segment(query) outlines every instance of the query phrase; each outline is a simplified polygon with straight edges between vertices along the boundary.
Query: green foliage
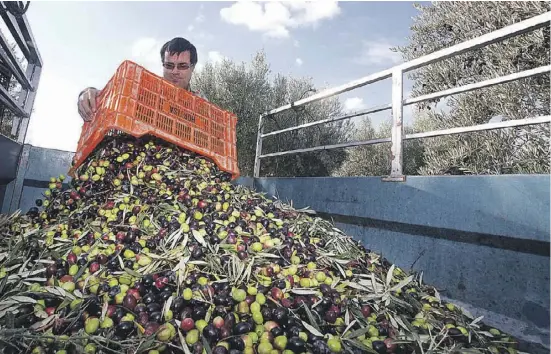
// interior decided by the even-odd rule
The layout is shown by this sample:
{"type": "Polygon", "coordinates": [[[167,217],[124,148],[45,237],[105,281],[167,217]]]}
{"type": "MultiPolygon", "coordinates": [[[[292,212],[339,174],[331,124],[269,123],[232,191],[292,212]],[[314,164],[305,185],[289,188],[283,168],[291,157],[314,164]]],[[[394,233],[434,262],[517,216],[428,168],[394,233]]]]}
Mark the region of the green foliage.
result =
{"type": "MultiPolygon", "coordinates": [[[[404,141],[404,173],[410,175],[467,174],[550,173],[549,152],[550,130],[547,124],[532,126],[404,141]]],[[[316,91],[310,79],[275,75],[273,80],[264,53],[260,51],[249,65],[237,64],[227,60],[215,66],[208,64],[195,78],[195,86],[207,95],[211,101],[238,114],[238,149],[240,169],[243,175],[252,175],[259,115],[266,111],[311,95],[316,91]]],[[[453,2],[435,2],[428,6],[414,5],[420,12],[414,20],[407,46],[393,48],[407,61],[468,40],[551,10],[549,2],[510,1],[506,2],[453,2]]],[[[421,132],[488,123],[492,119],[519,119],[550,114],[550,77],[546,74],[417,105],[413,126],[404,128],[404,133],[421,132]],[[443,111],[434,110],[438,102],[447,106],[443,111]]],[[[549,45],[549,26],[415,70],[407,74],[414,82],[412,93],[414,97],[550,64],[549,45]]],[[[390,173],[390,143],[376,145],[303,153],[263,159],[261,175],[274,176],[352,176],[367,175],[382,176],[390,173]]],[[[263,153],[342,143],[348,140],[365,140],[390,137],[390,122],[384,123],[376,130],[368,119],[356,128],[351,122],[345,121],[298,130],[267,138],[263,142],[263,153]]],[[[334,98],[282,113],[265,120],[265,133],[343,114],[339,100],[334,98]]]]}
{"type": "MultiPolygon", "coordinates": [[[[206,95],[210,101],[236,114],[238,118],[237,133],[237,148],[240,171],[242,175],[253,175],[259,115],[266,111],[308,96],[316,91],[310,79],[304,78],[295,78],[278,75],[272,78],[269,65],[264,52],[259,52],[248,65],[244,63],[239,64],[227,59],[215,65],[208,63],[195,75],[191,86],[206,95]]],[[[265,176],[326,176],[331,174],[333,170],[339,167],[346,157],[346,151],[333,150],[308,153],[303,153],[264,159],[262,161],[261,174],[265,176]]],[[[340,122],[289,132],[266,138],[263,142],[263,154],[341,142],[348,138],[351,123],[340,122]]],[[[339,102],[336,98],[307,105],[304,109],[287,111],[266,119],[264,131],[268,132],[340,115],[343,111],[339,102]]]]}
{"type": "MultiPolygon", "coordinates": [[[[420,174],[472,173],[478,174],[531,173],[549,173],[549,125],[542,125],[423,139],[424,153],[424,165],[419,170],[420,174]]],[[[430,6],[416,6],[420,12],[411,28],[412,34],[406,46],[397,48],[405,60],[410,60],[541,14],[551,10],[548,2],[509,1],[505,2],[454,2],[435,2],[430,6]]],[[[538,67],[549,64],[549,27],[525,34],[418,69],[408,76],[414,80],[413,97],[538,67]]],[[[549,115],[550,82],[547,74],[450,97],[445,100],[450,112],[437,112],[433,110],[435,101],[418,106],[425,114],[416,118],[414,126],[419,132],[488,123],[494,116],[506,120],[549,115]]]]}
{"type": "MultiPolygon", "coordinates": [[[[334,176],[385,176],[389,175],[391,168],[391,148],[390,143],[380,143],[380,144],[360,146],[349,150],[347,160],[334,174],[334,176]]],[[[403,169],[405,175],[416,175],[418,170],[423,165],[423,147],[420,140],[404,140],[403,161],[403,169]]],[[[381,123],[378,129],[374,128],[371,120],[368,118],[361,122],[355,132],[354,140],[359,141],[364,141],[391,137],[391,132],[392,124],[391,120],[385,121],[381,123]]],[[[412,127],[404,126],[404,134],[414,133],[415,131],[412,127]]]]}
{"type": "MultiPolygon", "coordinates": [[[[0,134],[12,138],[16,138],[16,136],[13,136],[11,132],[14,121],[15,115],[7,108],[0,104],[0,134]]],[[[15,77],[6,77],[2,74],[0,74],[2,84],[7,91],[14,99],[16,101],[18,101],[21,90],[21,86],[15,77]],[[7,85],[3,83],[6,81],[7,85]]],[[[15,49],[17,48],[17,44],[14,42],[9,44],[11,52],[14,53],[17,62],[23,65],[23,57],[20,56],[15,49]]]]}

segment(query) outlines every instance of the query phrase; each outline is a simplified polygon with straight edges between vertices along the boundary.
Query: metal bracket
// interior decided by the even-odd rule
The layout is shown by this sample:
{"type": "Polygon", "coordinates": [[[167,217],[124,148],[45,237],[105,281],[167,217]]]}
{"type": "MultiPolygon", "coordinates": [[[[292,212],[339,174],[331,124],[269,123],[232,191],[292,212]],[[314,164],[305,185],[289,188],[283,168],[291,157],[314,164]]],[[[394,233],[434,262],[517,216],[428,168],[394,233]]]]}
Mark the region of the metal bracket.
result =
{"type": "Polygon", "coordinates": [[[259,118],[257,135],[256,150],[254,167],[254,171],[253,176],[256,178],[258,178],[260,174],[260,167],[262,147],[262,135],[264,130],[263,119],[263,115],[260,115],[259,118]]]}
{"type": "Polygon", "coordinates": [[[386,176],[381,178],[382,181],[385,182],[406,182],[406,175],[402,175],[400,176],[386,176]]]}

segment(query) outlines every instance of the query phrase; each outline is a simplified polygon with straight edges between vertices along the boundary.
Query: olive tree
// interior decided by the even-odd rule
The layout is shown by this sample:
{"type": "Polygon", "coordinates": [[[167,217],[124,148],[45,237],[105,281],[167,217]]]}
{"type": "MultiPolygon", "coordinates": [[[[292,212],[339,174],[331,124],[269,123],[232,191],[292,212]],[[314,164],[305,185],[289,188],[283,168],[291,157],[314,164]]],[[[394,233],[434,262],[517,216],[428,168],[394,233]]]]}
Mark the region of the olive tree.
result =
{"type": "MultiPolygon", "coordinates": [[[[549,124],[523,127],[424,139],[424,164],[418,171],[422,174],[464,173],[487,174],[524,173],[549,173],[549,124]]],[[[402,54],[404,60],[410,60],[549,11],[551,5],[547,2],[532,2],[518,1],[496,2],[453,1],[449,2],[435,2],[428,6],[415,5],[419,12],[413,23],[407,45],[393,49],[402,54]]],[[[549,64],[549,26],[538,30],[511,38],[419,69],[408,75],[414,82],[413,93],[414,97],[549,64]]],[[[449,97],[444,101],[448,110],[434,111],[435,100],[418,106],[427,113],[415,119],[414,128],[421,131],[435,130],[487,123],[492,119],[512,120],[549,114],[550,82],[547,74],[449,97]]]]}
{"type": "MultiPolygon", "coordinates": [[[[266,111],[308,96],[317,90],[309,78],[296,78],[280,75],[272,75],[265,53],[261,51],[255,55],[250,63],[236,63],[226,58],[218,63],[208,63],[194,75],[192,86],[206,95],[210,101],[224,109],[234,113],[238,116],[237,133],[237,147],[239,166],[242,175],[252,175],[253,172],[259,116],[266,111]]],[[[345,151],[323,151],[311,153],[297,154],[263,159],[261,173],[268,176],[317,176],[328,175],[342,163],[346,156],[345,151]]],[[[341,142],[346,139],[350,130],[350,123],[338,123],[285,133],[266,138],[263,143],[263,153],[296,149],[331,143],[341,142]]],[[[286,128],[304,123],[336,116],[342,113],[342,107],[337,99],[328,99],[308,105],[303,108],[275,115],[265,119],[265,132],[286,128]]]]}
{"type": "MultiPolygon", "coordinates": [[[[349,149],[347,158],[340,168],[334,172],[334,176],[386,176],[390,174],[391,166],[391,147],[390,143],[381,143],[377,144],[354,147],[349,149]]],[[[409,175],[416,175],[423,162],[423,148],[420,140],[413,140],[411,141],[404,141],[403,154],[403,173],[409,175]]],[[[373,125],[370,119],[366,118],[358,124],[354,134],[354,140],[359,141],[364,141],[391,137],[392,121],[388,120],[382,122],[377,130],[373,125]]],[[[405,126],[404,131],[406,134],[415,132],[413,127],[405,126]]]]}
{"type": "MultiPolygon", "coordinates": [[[[15,115],[12,111],[0,104],[0,133],[6,136],[11,137],[11,132],[14,119],[15,115]]],[[[21,85],[13,75],[9,77],[1,73],[0,76],[0,83],[14,99],[17,103],[17,101],[21,92],[21,85]]],[[[15,42],[9,43],[11,52],[14,53],[15,58],[18,63],[22,64],[24,63],[23,58],[16,50],[17,46],[15,42]]]]}

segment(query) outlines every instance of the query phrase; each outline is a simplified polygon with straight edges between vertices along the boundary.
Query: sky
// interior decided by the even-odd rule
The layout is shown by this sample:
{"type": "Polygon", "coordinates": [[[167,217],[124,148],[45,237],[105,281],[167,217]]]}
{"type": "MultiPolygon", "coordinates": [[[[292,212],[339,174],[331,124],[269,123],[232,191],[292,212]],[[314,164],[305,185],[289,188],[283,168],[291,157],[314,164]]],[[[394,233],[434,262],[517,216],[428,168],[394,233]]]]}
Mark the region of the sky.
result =
{"type": "MultiPolygon", "coordinates": [[[[338,2],[319,0],[311,2],[248,2],[65,2],[37,1],[31,2],[27,16],[44,63],[26,142],[31,145],[75,152],[83,123],[77,111],[77,98],[80,91],[89,86],[101,89],[124,60],[132,60],[156,73],[161,74],[159,50],[163,43],[177,35],[192,41],[198,49],[198,71],[206,61],[216,62],[226,57],[238,62],[248,62],[260,50],[265,50],[272,72],[301,77],[310,77],[319,89],[336,86],[391,67],[402,62],[400,55],[391,51],[391,47],[406,44],[413,18],[417,13],[412,2],[338,2]]],[[[390,103],[391,99],[390,79],[337,96],[347,112],[390,103]]],[[[390,111],[371,116],[375,124],[390,117],[390,111]]],[[[404,91],[406,98],[412,84],[406,80],[404,91]]],[[[411,109],[404,108],[405,120],[411,119],[411,109]]]]}

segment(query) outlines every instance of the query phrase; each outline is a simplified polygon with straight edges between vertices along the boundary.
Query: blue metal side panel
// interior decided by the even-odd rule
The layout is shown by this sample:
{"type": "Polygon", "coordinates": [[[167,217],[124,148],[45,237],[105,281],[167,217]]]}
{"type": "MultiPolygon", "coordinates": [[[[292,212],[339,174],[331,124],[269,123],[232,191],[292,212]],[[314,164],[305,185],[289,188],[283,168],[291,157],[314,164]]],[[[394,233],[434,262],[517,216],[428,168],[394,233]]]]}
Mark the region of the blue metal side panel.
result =
{"type": "Polygon", "coordinates": [[[48,181],[50,177],[55,177],[63,174],[67,177],[66,181],[69,182],[70,178],[67,174],[71,166],[71,163],[74,153],[65,151],[32,147],[29,156],[29,166],[30,166],[24,179],[36,181],[48,181]]]}
{"type": "Polygon", "coordinates": [[[292,200],[297,207],[309,206],[315,210],[330,213],[358,216],[366,216],[380,220],[453,229],[545,241],[549,241],[550,227],[550,208],[549,204],[550,180],[549,175],[503,175],[499,176],[445,176],[409,177],[405,183],[395,183],[383,182],[377,177],[345,178],[262,178],[255,181],[258,187],[269,194],[278,195],[285,200],[292,200]]]}

